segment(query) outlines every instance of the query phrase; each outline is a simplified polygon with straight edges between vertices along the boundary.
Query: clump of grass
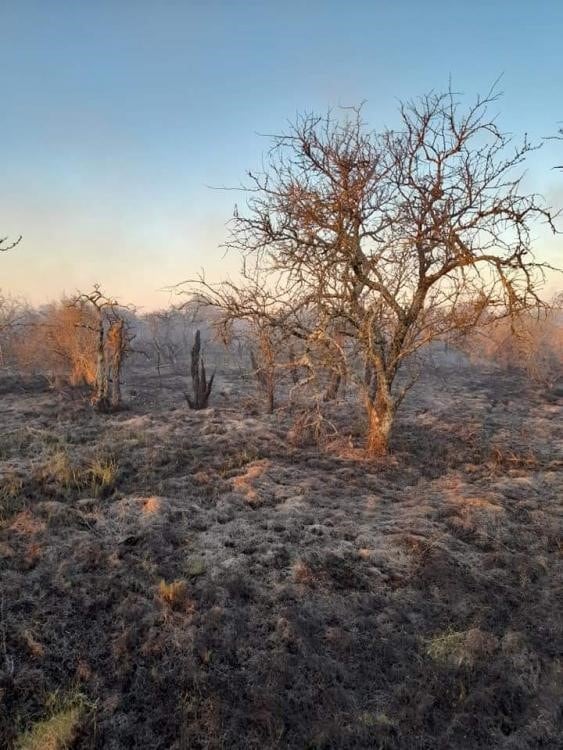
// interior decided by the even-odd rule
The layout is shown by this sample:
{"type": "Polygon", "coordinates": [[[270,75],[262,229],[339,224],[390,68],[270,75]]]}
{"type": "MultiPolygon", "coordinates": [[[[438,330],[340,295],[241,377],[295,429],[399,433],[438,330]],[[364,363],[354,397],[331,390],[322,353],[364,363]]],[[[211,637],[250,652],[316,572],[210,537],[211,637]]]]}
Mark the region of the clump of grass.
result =
{"type": "Polygon", "coordinates": [[[53,454],[47,462],[41,466],[38,473],[40,479],[46,482],[51,482],[65,491],[72,489],[79,486],[80,472],[73,464],[67,451],[61,450],[53,454]]]}
{"type": "Polygon", "coordinates": [[[96,456],[88,462],[74,461],[66,450],[60,450],[53,454],[36,472],[36,478],[41,484],[53,487],[64,495],[68,495],[74,492],[87,490],[96,496],[103,494],[114,487],[118,474],[119,469],[117,461],[113,457],[96,456]]]}
{"type": "Polygon", "coordinates": [[[158,587],[158,599],[172,609],[176,610],[181,609],[186,605],[188,598],[188,588],[186,580],[175,580],[169,583],[163,580],[161,580],[158,587]]]}
{"type": "Polygon", "coordinates": [[[222,477],[228,476],[232,472],[241,468],[259,459],[260,457],[259,453],[252,448],[246,448],[237,452],[226,457],[226,458],[218,470],[218,474],[222,477]]]}
{"type": "Polygon", "coordinates": [[[16,741],[16,750],[66,750],[71,747],[81,722],[82,713],[80,708],[75,707],[60,711],[49,718],[35,723],[32,728],[16,741]]]}
{"type": "Polygon", "coordinates": [[[433,637],[427,641],[426,652],[435,662],[448,666],[459,667],[463,665],[472,666],[485,659],[490,658],[498,647],[498,639],[492,634],[475,627],[465,631],[448,631],[433,637]]]}
{"type": "Polygon", "coordinates": [[[23,456],[33,456],[45,446],[51,446],[59,444],[62,440],[57,435],[47,430],[26,426],[0,434],[0,460],[5,460],[15,457],[20,458],[23,456]]]}
{"type": "Polygon", "coordinates": [[[453,665],[460,665],[463,661],[466,633],[462,631],[457,631],[449,630],[431,638],[426,641],[426,654],[436,662],[444,666],[453,665]]]}
{"type": "Polygon", "coordinates": [[[20,428],[13,431],[4,433],[0,435],[0,460],[5,460],[12,457],[24,454],[29,446],[33,441],[32,436],[29,430],[25,428],[20,428]]]}
{"type": "Polygon", "coordinates": [[[367,727],[392,727],[394,722],[384,713],[379,713],[363,712],[357,717],[360,723],[367,727]]]}
{"type": "Polygon", "coordinates": [[[24,505],[22,496],[23,480],[15,471],[6,472],[1,478],[0,483],[0,526],[4,523],[11,517],[23,509],[24,505]]]}
{"type": "Polygon", "coordinates": [[[72,746],[83,723],[90,704],[85,696],[78,692],[74,692],[69,695],[61,696],[58,692],[50,695],[47,701],[48,714],[46,718],[35,722],[32,726],[17,737],[15,743],[15,750],[69,750],[72,746]]]}
{"type": "Polygon", "coordinates": [[[197,577],[201,575],[205,572],[206,568],[204,560],[200,558],[192,558],[187,561],[186,568],[187,575],[191,577],[197,577]]]}
{"type": "Polygon", "coordinates": [[[111,458],[96,457],[90,464],[86,471],[90,481],[90,485],[95,495],[102,493],[114,487],[118,474],[118,465],[115,459],[111,458]]]}
{"type": "Polygon", "coordinates": [[[307,563],[301,560],[299,560],[294,563],[292,570],[293,574],[293,580],[297,583],[312,586],[315,582],[315,574],[307,563]]]}
{"type": "Polygon", "coordinates": [[[515,451],[510,449],[493,446],[490,451],[490,456],[488,462],[493,471],[497,473],[504,472],[513,469],[523,469],[531,471],[537,469],[539,465],[538,457],[534,455],[532,451],[515,451]]]}

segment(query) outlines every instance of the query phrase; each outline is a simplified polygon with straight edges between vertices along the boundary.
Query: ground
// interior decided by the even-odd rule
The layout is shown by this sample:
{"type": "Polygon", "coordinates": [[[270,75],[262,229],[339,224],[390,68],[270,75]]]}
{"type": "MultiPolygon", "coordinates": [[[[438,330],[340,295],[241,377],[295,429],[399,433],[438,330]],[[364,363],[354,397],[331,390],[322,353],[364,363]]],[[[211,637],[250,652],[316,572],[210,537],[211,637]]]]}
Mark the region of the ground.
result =
{"type": "Polygon", "coordinates": [[[560,748],[561,736],[561,499],[563,483],[563,405],[559,394],[530,384],[518,374],[458,362],[435,364],[404,403],[395,430],[390,458],[367,461],[359,449],[363,418],[346,399],[332,406],[331,420],[341,435],[320,448],[295,434],[296,411],[283,406],[272,416],[262,414],[252,381],[220,377],[210,410],[191,412],[183,400],[181,376],[135,373],[127,383],[128,410],[112,415],[95,415],[80,394],[49,391],[40,380],[23,382],[5,376],[1,383],[0,490],[0,748],[86,749],[291,748],[479,749],[560,748]]]}

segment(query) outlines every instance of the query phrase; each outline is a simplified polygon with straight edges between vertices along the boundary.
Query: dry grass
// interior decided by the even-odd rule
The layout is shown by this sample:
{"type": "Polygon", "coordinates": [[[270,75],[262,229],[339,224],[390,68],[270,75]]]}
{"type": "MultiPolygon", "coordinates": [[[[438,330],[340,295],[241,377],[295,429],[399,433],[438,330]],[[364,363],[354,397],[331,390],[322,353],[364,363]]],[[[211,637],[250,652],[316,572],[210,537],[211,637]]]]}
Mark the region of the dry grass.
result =
{"type": "Polygon", "coordinates": [[[57,713],[48,719],[38,722],[27,732],[18,739],[15,746],[17,750],[69,750],[73,745],[81,720],[81,712],[79,708],[70,708],[57,713]]]}
{"type": "Polygon", "coordinates": [[[260,456],[255,450],[245,448],[226,457],[219,468],[217,473],[222,477],[227,477],[236,471],[247,466],[255,461],[259,460],[260,456]]]}
{"type": "Polygon", "coordinates": [[[95,456],[89,459],[83,459],[72,456],[67,448],[58,450],[36,468],[35,477],[39,484],[52,487],[64,494],[87,490],[95,496],[108,492],[115,484],[118,474],[119,468],[115,458],[103,456],[95,456]]]}
{"type": "Polygon", "coordinates": [[[491,657],[494,652],[498,647],[498,640],[489,633],[485,633],[478,628],[474,628],[467,631],[458,631],[448,630],[434,636],[426,641],[425,651],[434,661],[443,666],[450,667],[472,666],[480,659],[491,657]]]}
{"type": "Polygon", "coordinates": [[[0,526],[10,518],[26,506],[22,498],[23,479],[13,470],[9,470],[0,477],[0,526]]]}
{"type": "Polygon", "coordinates": [[[316,579],[315,574],[307,563],[299,559],[293,566],[292,572],[294,581],[299,584],[302,584],[310,586],[314,584],[316,579]]]}
{"type": "Polygon", "coordinates": [[[98,457],[93,459],[82,473],[89,478],[90,486],[95,494],[108,490],[114,486],[118,475],[118,465],[114,458],[110,458],[98,457]]]}
{"type": "Polygon", "coordinates": [[[56,692],[48,697],[46,702],[50,713],[46,718],[36,721],[32,726],[17,737],[14,743],[15,750],[70,750],[73,746],[87,714],[93,707],[85,696],[74,690],[69,694],[63,696],[56,692]]]}
{"type": "Polygon", "coordinates": [[[257,482],[265,473],[271,465],[270,460],[264,459],[246,465],[244,473],[237,476],[232,479],[232,485],[234,490],[244,495],[248,503],[255,504],[260,501],[259,494],[257,487],[257,482]]]}
{"type": "Polygon", "coordinates": [[[168,583],[163,580],[161,580],[158,586],[157,595],[160,601],[172,609],[178,610],[184,608],[188,600],[188,586],[186,580],[176,580],[168,583]]]}

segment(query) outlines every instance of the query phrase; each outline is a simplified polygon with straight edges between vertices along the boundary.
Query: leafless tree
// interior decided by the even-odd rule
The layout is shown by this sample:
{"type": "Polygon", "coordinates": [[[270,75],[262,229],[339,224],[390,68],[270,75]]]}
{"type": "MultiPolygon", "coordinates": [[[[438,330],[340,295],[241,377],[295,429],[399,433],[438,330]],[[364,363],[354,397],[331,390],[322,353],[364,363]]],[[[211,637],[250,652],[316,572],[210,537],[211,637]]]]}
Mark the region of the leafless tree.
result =
{"type": "MultiPolygon", "coordinates": [[[[559,128],[557,135],[549,137],[548,140],[552,140],[553,139],[561,141],[563,140],[563,128],[559,128]]],[[[557,164],[559,165],[555,165],[554,169],[558,169],[563,170],[563,164],[557,164]]]]}
{"type": "Polygon", "coordinates": [[[28,312],[27,304],[21,300],[5,294],[0,289],[0,366],[5,366],[7,350],[10,350],[14,337],[17,326],[23,322],[28,312]]]}
{"type": "MultiPolygon", "coordinates": [[[[0,292],[0,333],[5,334],[6,330],[12,327],[15,321],[15,308],[14,301],[4,295],[0,292]]],[[[7,237],[0,237],[0,252],[4,252],[12,249],[18,245],[22,238],[21,234],[15,241],[9,242],[7,237]]],[[[4,364],[4,348],[0,340],[0,364],[4,364]]]]}
{"type": "MultiPolygon", "coordinates": [[[[399,106],[400,128],[376,133],[366,130],[360,108],[346,111],[343,117],[306,115],[298,118],[286,134],[275,136],[261,173],[249,173],[246,210],[235,210],[229,247],[243,253],[245,276],[254,280],[245,290],[238,290],[238,310],[248,315],[259,312],[268,324],[282,327],[303,341],[321,343],[344,363],[360,389],[367,413],[367,449],[370,454],[386,453],[395,413],[414,379],[398,384],[397,375],[405,361],[432,340],[479,323],[487,309],[488,320],[510,316],[541,304],[539,293],[546,265],[534,259],[530,230],[536,220],[544,220],[555,231],[552,215],[539,195],[524,193],[518,168],[535,147],[526,140],[517,145],[499,127],[488,111],[498,98],[494,91],[463,109],[453,91],[433,93],[399,106]],[[270,304],[257,310],[255,284],[270,304]],[[357,362],[365,363],[361,374],[357,362]]],[[[207,287],[202,290],[208,302],[225,304],[225,287],[207,287]]]]}
{"type": "Polygon", "coordinates": [[[156,362],[156,368],[160,380],[161,377],[161,369],[163,364],[167,364],[175,368],[181,351],[181,344],[174,335],[174,330],[178,313],[170,310],[162,310],[147,314],[144,319],[149,330],[151,347],[153,351],[156,362]]]}
{"type": "Polygon", "coordinates": [[[101,290],[97,283],[91,292],[78,294],[68,302],[70,307],[84,307],[93,313],[93,324],[86,322],[79,322],[79,326],[86,327],[94,332],[96,337],[96,369],[94,391],[92,402],[96,409],[100,411],[114,410],[120,407],[121,401],[120,379],[123,360],[131,339],[131,337],[125,329],[125,322],[121,311],[125,308],[115,300],[106,296],[101,290]]]}

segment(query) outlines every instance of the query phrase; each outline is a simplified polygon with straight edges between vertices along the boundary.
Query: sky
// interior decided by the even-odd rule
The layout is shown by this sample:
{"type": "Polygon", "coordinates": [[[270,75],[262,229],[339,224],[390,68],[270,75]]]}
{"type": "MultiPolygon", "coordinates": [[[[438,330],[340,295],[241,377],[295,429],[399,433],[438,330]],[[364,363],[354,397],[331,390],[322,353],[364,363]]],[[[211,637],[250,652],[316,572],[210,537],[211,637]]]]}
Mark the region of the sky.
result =
{"type": "MultiPolygon", "coordinates": [[[[262,133],[280,132],[297,113],[365,102],[364,117],[374,129],[397,126],[397,102],[452,85],[470,100],[500,76],[503,96],[497,107],[501,129],[536,140],[555,134],[563,122],[563,3],[559,0],[471,0],[320,1],[266,0],[221,0],[171,2],[167,0],[48,0],[0,0],[0,90],[3,98],[0,119],[0,236],[24,236],[16,250],[0,255],[0,289],[39,304],[99,283],[113,296],[147,310],[168,305],[171,285],[204,271],[210,281],[237,274],[239,258],[220,249],[234,205],[242,197],[216,187],[239,185],[247,170],[258,167],[268,144],[262,133]]],[[[529,161],[525,186],[542,193],[553,207],[563,207],[563,172],[552,167],[563,162],[563,142],[546,141],[529,161]]],[[[539,229],[534,243],[538,256],[563,267],[563,240],[539,229]]],[[[547,292],[563,287],[563,277],[553,275],[547,292]]]]}

